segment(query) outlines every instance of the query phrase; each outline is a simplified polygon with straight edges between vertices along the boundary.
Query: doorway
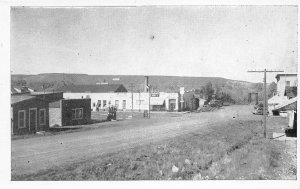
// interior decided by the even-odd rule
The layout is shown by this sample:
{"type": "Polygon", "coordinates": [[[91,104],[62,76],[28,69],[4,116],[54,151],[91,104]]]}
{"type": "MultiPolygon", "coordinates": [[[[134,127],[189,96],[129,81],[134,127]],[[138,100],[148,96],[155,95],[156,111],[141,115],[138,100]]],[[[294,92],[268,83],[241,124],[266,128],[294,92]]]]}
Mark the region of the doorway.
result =
{"type": "Polygon", "coordinates": [[[195,109],[193,110],[197,110],[199,107],[199,98],[195,98],[195,104],[194,105],[195,109]]]}
{"type": "Polygon", "coordinates": [[[169,111],[174,111],[176,107],[176,99],[169,99],[169,111]]]}
{"type": "Polygon", "coordinates": [[[29,109],[29,130],[32,132],[36,132],[37,130],[37,109],[35,108],[31,108],[33,109],[29,109]]]}

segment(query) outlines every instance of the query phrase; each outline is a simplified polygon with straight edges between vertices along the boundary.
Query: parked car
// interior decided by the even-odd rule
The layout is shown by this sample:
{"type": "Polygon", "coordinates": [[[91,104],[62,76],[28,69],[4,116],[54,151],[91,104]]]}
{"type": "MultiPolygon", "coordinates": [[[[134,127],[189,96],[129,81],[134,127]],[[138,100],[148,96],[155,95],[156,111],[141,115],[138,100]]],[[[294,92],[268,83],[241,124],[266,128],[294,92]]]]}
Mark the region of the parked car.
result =
{"type": "MultiPolygon", "coordinates": [[[[263,115],[263,107],[255,107],[253,113],[253,114],[258,115],[263,115]]],[[[267,116],[269,113],[269,112],[267,109],[266,112],[267,116]]]]}
{"type": "Polygon", "coordinates": [[[223,102],[223,106],[229,106],[231,104],[228,102],[223,102]]]}

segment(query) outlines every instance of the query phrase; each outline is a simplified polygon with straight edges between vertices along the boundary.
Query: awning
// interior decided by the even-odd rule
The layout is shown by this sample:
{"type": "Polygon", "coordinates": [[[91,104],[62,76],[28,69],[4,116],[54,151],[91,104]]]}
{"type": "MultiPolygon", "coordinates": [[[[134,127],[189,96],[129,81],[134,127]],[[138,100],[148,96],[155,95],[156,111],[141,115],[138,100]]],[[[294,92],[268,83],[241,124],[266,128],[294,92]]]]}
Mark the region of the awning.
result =
{"type": "Polygon", "coordinates": [[[164,103],[164,98],[160,98],[156,97],[154,98],[150,98],[150,105],[163,105],[164,103]]]}
{"type": "Polygon", "coordinates": [[[284,103],[282,104],[277,105],[279,106],[275,106],[274,110],[296,110],[297,106],[296,101],[297,103],[297,97],[290,99],[284,103]]]}

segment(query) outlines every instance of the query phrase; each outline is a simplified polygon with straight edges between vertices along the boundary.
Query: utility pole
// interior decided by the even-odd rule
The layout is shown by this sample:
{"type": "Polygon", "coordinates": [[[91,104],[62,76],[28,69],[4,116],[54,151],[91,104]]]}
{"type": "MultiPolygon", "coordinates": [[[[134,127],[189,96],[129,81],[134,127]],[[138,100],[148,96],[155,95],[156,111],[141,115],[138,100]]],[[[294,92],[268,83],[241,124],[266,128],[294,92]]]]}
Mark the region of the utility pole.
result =
{"type": "Polygon", "coordinates": [[[139,92],[139,113],[140,111],[140,107],[141,103],[140,96],[141,92],[139,87],[138,94],[139,92]]]}
{"type": "Polygon", "coordinates": [[[149,100],[148,113],[148,117],[150,120],[150,107],[151,107],[150,103],[150,99],[151,95],[149,94],[151,94],[150,90],[151,86],[149,84],[148,86],[149,100]]]}
{"type": "Polygon", "coordinates": [[[267,114],[266,116],[267,99],[266,88],[267,90],[266,83],[266,73],[269,72],[285,72],[283,71],[279,71],[281,70],[275,71],[269,70],[263,69],[265,70],[255,71],[257,70],[247,71],[250,72],[257,72],[262,73],[263,71],[264,75],[264,93],[263,97],[264,97],[263,103],[264,101],[263,110],[263,118],[264,130],[264,134],[263,132],[265,139],[266,137],[266,132],[267,128],[266,123],[266,118],[267,114]]]}
{"type": "Polygon", "coordinates": [[[130,87],[129,85],[131,91],[132,103],[132,109],[131,111],[132,115],[132,119],[133,117],[133,86],[134,88],[133,83],[130,83],[130,87]]]}

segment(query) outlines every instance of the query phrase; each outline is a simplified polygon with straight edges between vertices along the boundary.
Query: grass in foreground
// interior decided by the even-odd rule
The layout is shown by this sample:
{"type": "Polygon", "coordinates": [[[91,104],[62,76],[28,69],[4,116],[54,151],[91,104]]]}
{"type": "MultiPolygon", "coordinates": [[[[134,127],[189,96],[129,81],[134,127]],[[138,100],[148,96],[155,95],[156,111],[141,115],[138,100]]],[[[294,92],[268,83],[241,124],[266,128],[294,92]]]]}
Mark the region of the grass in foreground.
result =
{"type": "Polygon", "coordinates": [[[12,175],[12,180],[166,180],[170,179],[175,180],[188,180],[192,179],[196,180],[211,179],[281,179],[281,167],[282,149],[284,144],[262,138],[261,133],[260,121],[246,121],[242,123],[235,121],[219,126],[214,126],[209,130],[178,137],[163,141],[118,152],[100,156],[94,159],[39,172],[35,174],[27,175],[12,175]]]}

